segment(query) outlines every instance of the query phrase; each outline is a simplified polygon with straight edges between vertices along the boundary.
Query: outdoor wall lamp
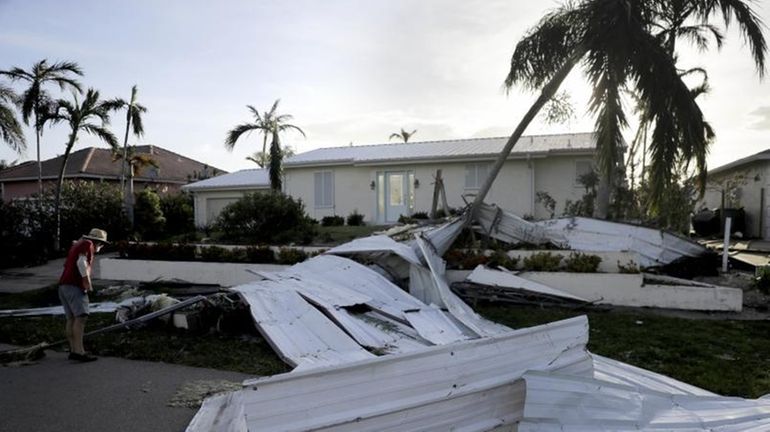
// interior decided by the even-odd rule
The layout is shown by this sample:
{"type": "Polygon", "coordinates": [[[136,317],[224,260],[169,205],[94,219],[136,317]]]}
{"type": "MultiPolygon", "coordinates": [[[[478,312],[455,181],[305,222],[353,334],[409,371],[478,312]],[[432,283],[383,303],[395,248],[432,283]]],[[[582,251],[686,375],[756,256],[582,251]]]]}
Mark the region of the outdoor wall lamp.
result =
{"type": "Polygon", "coordinates": [[[414,182],[414,187],[415,189],[419,188],[420,184],[419,179],[415,179],[414,182]]]}
{"type": "Polygon", "coordinates": [[[376,184],[374,180],[373,179],[370,183],[370,188],[371,190],[375,190],[376,184]]]}

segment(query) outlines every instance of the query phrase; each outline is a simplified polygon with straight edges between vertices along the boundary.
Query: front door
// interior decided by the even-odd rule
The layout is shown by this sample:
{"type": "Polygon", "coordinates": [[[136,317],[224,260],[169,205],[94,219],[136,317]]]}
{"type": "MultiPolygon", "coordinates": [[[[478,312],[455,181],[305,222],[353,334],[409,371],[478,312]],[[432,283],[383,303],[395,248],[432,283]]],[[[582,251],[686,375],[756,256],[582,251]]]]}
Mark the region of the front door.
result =
{"type": "Polygon", "coordinates": [[[384,181],[385,193],[385,223],[396,223],[401,215],[408,215],[408,177],[405,171],[397,172],[386,172],[384,181]]]}

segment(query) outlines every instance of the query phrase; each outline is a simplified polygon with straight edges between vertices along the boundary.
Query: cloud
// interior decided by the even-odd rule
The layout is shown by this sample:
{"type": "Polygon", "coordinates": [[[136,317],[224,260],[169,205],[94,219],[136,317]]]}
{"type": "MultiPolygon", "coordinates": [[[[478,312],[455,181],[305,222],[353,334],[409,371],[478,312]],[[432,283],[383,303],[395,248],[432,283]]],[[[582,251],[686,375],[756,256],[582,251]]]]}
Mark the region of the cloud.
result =
{"type": "Polygon", "coordinates": [[[759,119],[749,126],[751,129],[764,130],[770,130],[770,106],[762,106],[748,114],[759,119]]]}

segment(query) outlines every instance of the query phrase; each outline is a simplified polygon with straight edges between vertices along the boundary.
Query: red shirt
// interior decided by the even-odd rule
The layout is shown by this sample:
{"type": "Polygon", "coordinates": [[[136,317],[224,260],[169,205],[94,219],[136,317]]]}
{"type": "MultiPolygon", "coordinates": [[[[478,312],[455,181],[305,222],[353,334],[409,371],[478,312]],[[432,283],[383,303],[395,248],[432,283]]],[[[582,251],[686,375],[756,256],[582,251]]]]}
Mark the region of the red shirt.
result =
{"type": "Polygon", "coordinates": [[[79,287],[84,291],[86,290],[84,286],[82,277],[77,266],[77,262],[80,255],[85,255],[88,266],[91,266],[95,252],[95,247],[93,242],[87,239],[80,239],[71,246],[64,264],[64,270],[59,280],[59,284],[73,285],[79,287]]]}

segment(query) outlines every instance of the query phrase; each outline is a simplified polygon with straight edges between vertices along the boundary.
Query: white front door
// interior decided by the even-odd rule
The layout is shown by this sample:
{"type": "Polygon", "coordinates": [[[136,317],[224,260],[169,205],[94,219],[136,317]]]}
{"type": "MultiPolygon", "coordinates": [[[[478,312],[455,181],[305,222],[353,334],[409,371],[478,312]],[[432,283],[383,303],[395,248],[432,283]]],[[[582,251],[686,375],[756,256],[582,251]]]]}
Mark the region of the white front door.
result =
{"type": "Polygon", "coordinates": [[[408,178],[406,170],[397,172],[386,172],[384,181],[385,193],[385,222],[390,223],[397,222],[400,216],[409,214],[408,207],[408,178]]]}

